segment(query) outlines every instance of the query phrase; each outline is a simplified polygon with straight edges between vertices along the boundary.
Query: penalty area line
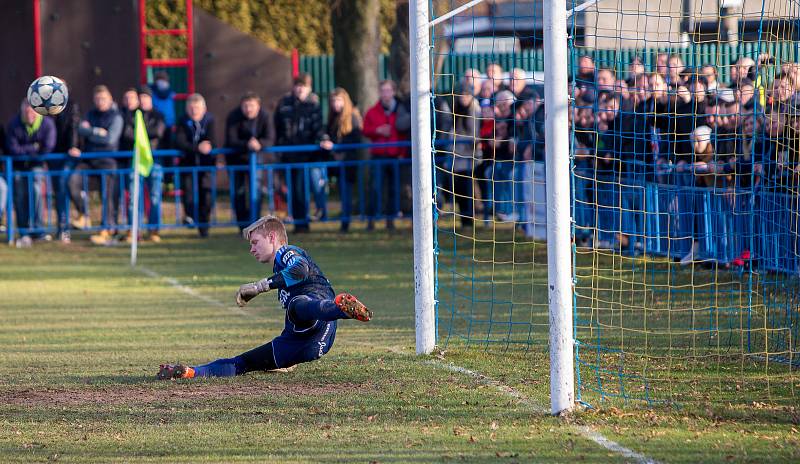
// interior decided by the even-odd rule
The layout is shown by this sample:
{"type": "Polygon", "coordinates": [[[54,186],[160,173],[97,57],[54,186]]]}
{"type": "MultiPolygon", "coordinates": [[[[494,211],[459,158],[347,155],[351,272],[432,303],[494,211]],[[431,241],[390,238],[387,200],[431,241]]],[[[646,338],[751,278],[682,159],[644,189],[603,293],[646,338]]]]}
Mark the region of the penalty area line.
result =
{"type": "Polygon", "coordinates": [[[147,275],[147,276],[157,280],[161,280],[167,283],[174,288],[188,295],[205,302],[213,306],[223,308],[233,313],[243,316],[252,317],[251,314],[237,307],[231,305],[227,305],[215,299],[202,294],[191,288],[182,284],[172,277],[162,275],[157,272],[140,265],[135,268],[147,275]]]}
{"type": "MultiPolygon", "coordinates": [[[[520,403],[528,407],[528,409],[538,414],[546,415],[550,414],[548,408],[529,398],[520,392],[513,388],[479,373],[451,363],[429,360],[424,363],[434,367],[465,375],[473,378],[477,382],[481,384],[493,387],[498,391],[516,400],[520,403]]],[[[587,426],[578,426],[574,425],[570,427],[580,436],[591,441],[612,452],[619,454],[640,464],[657,464],[659,462],[625,447],[609,439],[600,433],[587,426]]]]}

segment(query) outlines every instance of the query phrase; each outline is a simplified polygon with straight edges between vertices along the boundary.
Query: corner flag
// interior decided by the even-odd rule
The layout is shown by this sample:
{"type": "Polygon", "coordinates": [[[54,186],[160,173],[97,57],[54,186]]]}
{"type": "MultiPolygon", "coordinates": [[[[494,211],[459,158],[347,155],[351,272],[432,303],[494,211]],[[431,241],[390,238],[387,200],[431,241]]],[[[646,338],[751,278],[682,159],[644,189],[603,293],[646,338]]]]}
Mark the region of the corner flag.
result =
{"type": "Polygon", "coordinates": [[[131,266],[135,266],[137,261],[140,206],[140,187],[139,176],[149,177],[153,164],[153,158],[149,138],[145,126],[141,110],[137,109],[135,113],[134,132],[134,167],[133,184],[131,200],[132,203],[131,208],[132,215],[131,228],[131,266]]]}
{"type": "Polygon", "coordinates": [[[137,173],[145,177],[149,177],[153,164],[153,158],[149,138],[145,126],[141,110],[137,109],[135,113],[134,135],[134,146],[135,168],[137,173]]]}

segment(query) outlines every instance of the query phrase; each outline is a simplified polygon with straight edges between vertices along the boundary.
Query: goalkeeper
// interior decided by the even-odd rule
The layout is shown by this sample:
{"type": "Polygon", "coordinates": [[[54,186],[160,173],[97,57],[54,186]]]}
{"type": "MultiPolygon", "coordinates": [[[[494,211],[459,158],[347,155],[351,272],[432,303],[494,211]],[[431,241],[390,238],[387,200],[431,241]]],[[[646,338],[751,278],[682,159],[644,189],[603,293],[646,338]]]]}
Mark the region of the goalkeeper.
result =
{"type": "Polygon", "coordinates": [[[240,286],[236,294],[236,302],[241,307],[260,294],[274,289],[281,304],[285,310],[285,327],[281,334],[270,342],[232,358],[219,359],[208,364],[193,366],[168,364],[160,365],[158,379],[169,379],[203,377],[226,377],[244,374],[253,371],[266,371],[289,367],[301,363],[316,360],[329,351],[333,345],[338,319],[355,319],[366,322],[372,318],[372,312],[353,296],[346,293],[335,295],[330,283],[320,269],[303,249],[288,244],[286,230],[282,222],[274,216],[264,216],[243,231],[244,238],[250,242],[250,252],[258,262],[272,264],[274,274],[270,277],[240,286]]]}

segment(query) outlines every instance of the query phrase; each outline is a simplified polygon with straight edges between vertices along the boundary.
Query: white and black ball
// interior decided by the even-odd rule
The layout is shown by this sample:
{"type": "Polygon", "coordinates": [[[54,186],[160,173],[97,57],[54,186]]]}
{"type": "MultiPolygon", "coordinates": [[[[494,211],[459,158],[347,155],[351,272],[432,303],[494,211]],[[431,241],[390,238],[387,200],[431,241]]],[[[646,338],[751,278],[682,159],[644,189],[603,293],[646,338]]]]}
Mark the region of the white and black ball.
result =
{"type": "Polygon", "coordinates": [[[66,84],[60,79],[54,76],[42,76],[31,83],[28,90],[27,99],[34,111],[42,115],[56,115],[63,111],[67,104],[68,98],[68,90],[66,84]]]}

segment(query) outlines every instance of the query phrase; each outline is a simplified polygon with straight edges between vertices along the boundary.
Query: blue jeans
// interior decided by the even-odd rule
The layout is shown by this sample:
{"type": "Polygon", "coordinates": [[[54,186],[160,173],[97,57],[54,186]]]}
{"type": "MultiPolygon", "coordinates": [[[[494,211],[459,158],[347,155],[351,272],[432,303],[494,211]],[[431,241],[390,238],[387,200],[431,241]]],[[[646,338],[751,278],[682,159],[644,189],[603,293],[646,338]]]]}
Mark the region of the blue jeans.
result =
{"type": "Polygon", "coordinates": [[[450,201],[452,196],[453,187],[452,186],[452,163],[453,165],[452,155],[446,154],[437,154],[435,161],[436,168],[434,170],[436,190],[437,189],[435,197],[438,205],[442,209],[442,205],[450,201]]]}
{"type": "Polygon", "coordinates": [[[370,180],[371,188],[369,202],[370,206],[369,211],[369,215],[371,219],[383,216],[385,214],[386,219],[392,219],[398,216],[400,204],[400,183],[395,181],[399,178],[399,166],[394,162],[385,162],[387,163],[373,164],[370,171],[370,180]]]}
{"type": "Polygon", "coordinates": [[[320,219],[325,220],[327,217],[327,189],[328,181],[327,168],[323,167],[314,167],[309,168],[310,188],[317,209],[321,216],[320,219]]]}
{"type": "Polygon", "coordinates": [[[307,175],[305,167],[294,167],[286,180],[289,187],[289,196],[288,200],[289,214],[293,217],[296,228],[307,229],[310,221],[308,215],[308,203],[306,183],[309,179],[307,175]]]}
{"type": "Polygon", "coordinates": [[[516,163],[514,170],[514,210],[518,217],[518,221],[524,228],[533,222],[534,186],[534,161],[521,161],[516,163]]]}
{"type": "Polygon", "coordinates": [[[44,172],[44,168],[34,168],[29,172],[18,173],[14,175],[14,186],[15,192],[14,197],[15,209],[17,217],[17,226],[20,230],[20,235],[32,235],[41,236],[42,220],[42,196],[45,189],[46,178],[44,172]]]}
{"type": "Polygon", "coordinates": [[[595,204],[592,189],[594,182],[594,170],[582,167],[577,167],[574,169],[573,182],[573,188],[574,208],[573,215],[575,223],[575,233],[576,237],[582,240],[588,240],[594,235],[595,217],[595,204]]]}
{"type": "Polygon", "coordinates": [[[58,225],[58,232],[64,232],[69,230],[69,207],[70,197],[68,184],[71,171],[75,163],[68,162],[63,164],[58,170],[58,166],[51,166],[50,171],[52,176],[50,180],[54,194],[58,225]],[[57,171],[61,171],[60,175],[57,171]]]}
{"type": "MultiPolygon", "coordinates": [[[[358,182],[360,166],[348,166],[344,167],[335,168],[338,178],[339,193],[342,207],[341,215],[342,229],[348,229],[352,214],[353,192],[358,192],[358,182]]],[[[361,207],[361,214],[365,213],[363,207],[361,207]]]]}
{"type": "Polygon", "coordinates": [[[513,160],[496,160],[493,165],[493,171],[491,177],[492,186],[489,187],[493,190],[492,200],[495,214],[511,215],[514,211],[513,198],[513,170],[514,164],[513,160]]]}
{"type": "Polygon", "coordinates": [[[4,176],[0,176],[0,220],[5,213],[5,209],[7,205],[7,186],[6,181],[4,176]]]}
{"type": "MultiPolygon", "coordinates": [[[[144,207],[144,188],[146,187],[149,194],[150,204],[150,208],[147,219],[147,230],[158,232],[161,222],[161,208],[163,177],[163,170],[162,166],[158,164],[154,164],[149,177],[140,177],[140,203],[139,208],[141,212],[144,207]]],[[[129,205],[128,212],[129,216],[128,221],[132,226],[132,210],[129,205]]],[[[133,187],[131,184],[131,195],[133,191],[133,187]]]]}
{"type": "MultiPolygon", "coordinates": [[[[241,231],[255,219],[259,218],[261,214],[262,199],[261,188],[264,170],[256,170],[255,179],[256,189],[255,204],[250,204],[250,170],[239,171],[241,170],[234,171],[230,170],[228,174],[233,176],[234,182],[234,201],[236,220],[241,231]]],[[[199,218],[192,218],[197,222],[199,218]]],[[[187,212],[187,215],[193,213],[187,212]]]]}

